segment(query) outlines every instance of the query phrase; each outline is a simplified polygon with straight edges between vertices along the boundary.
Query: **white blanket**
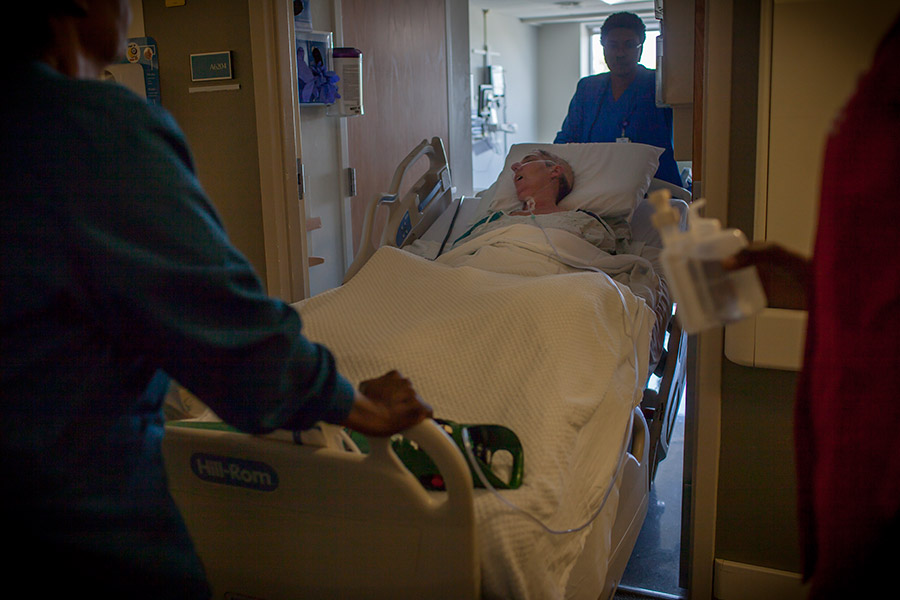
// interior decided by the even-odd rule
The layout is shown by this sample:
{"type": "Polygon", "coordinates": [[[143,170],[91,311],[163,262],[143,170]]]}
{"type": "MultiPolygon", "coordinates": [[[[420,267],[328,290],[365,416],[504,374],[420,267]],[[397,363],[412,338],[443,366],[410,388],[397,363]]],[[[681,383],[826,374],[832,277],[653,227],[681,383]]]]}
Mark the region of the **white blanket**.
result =
{"type": "MultiPolygon", "coordinates": [[[[436,263],[393,248],[381,248],[349,283],[296,305],[304,321],[304,333],[312,340],[326,344],[335,354],[339,370],[355,383],[397,367],[435,409],[435,416],[463,423],[498,423],[510,427],[522,440],[525,456],[524,484],[520,489],[502,492],[509,500],[554,529],[568,529],[584,523],[597,511],[617,469],[633,407],[640,401],[647,361],[652,311],[624,285],[616,285],[604,274],[575,271],[552,260],[553,250],[534,236],[516,250],[500,237],[493,244],[481,239],[474,254],[459,247],[436,263]],[[515,272],[529,272],[530,276],[502,273],[504,263],[515,272]],[[563,275],[542,275],[538,273],[563,271],[563,275]]],[[[475,500],[483,576],[483,591],[485,598],[562,598],[573,565],[590,527],[573,534],[553,535],[485,490],[475,500]]],[[[591,527],[606,527],[607,532],[618,494],[612,493],[603,515],[591,527]]]]}

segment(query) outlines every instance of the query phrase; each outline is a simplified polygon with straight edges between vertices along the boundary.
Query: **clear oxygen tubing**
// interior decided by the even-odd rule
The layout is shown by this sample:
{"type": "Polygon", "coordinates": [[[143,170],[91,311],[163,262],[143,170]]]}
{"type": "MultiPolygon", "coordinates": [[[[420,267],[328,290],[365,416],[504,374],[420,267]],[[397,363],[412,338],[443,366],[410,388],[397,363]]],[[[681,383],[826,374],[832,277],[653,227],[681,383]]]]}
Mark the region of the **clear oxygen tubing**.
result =
{"type": "MultiPolygon", "coordinates": [[[[488,481],[477,462],[467,430],[462,429],[462,438],[466,456],[483,486],[495,495],[502,503],[523,514],[550,534],[559,535],[575,533],[589,527],[603,510],[612,491],[614,482],[619,476],[624,464],[628,445],[633,427],[634,413],[632,409],[629,414],[629,421],[620,448],[618,464],[597,508],[584,523],[567,529],[553,529],[539,518],[515,504],[507,498],[488,481]]],[[[626,335],[631,339],[633,352],[631,365],[635,373],[635,389],[639,389],[640,381],[637,367],[638,363],[637,348],[634,342],[633,330],[629,325],[631,318],[626,299],[618,285],[608,274],[592,266],[572,264],[562,258],[546,231],[537,220],[534,213],[534,201],[529,196],[523,204],[525,209],[531,213],[532,221],[542,232],[558,260],[563,264],[570,267],[600,273],[606,277],[617,292],[623,307],[622,319],[626,335]]]]}

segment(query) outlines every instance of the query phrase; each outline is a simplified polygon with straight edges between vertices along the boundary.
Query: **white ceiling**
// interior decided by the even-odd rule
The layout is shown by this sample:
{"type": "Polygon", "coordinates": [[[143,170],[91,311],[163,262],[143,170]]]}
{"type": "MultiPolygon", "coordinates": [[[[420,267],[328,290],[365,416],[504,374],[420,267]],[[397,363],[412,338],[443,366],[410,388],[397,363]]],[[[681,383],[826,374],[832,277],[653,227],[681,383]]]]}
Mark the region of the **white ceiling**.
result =
{"type": "Polygon", "coordinates": [[[654,0],[631,1],[615,0],[503,0],[470,0],[470,6],[506,15],[518,17],[526,22],[551,20],[556,21],[583,18],[587,19],[594,18],[602,20],[603,16],[614,12],[625,11],[634,12],[646,16],[652,17],[654,6],[654,0]]]}

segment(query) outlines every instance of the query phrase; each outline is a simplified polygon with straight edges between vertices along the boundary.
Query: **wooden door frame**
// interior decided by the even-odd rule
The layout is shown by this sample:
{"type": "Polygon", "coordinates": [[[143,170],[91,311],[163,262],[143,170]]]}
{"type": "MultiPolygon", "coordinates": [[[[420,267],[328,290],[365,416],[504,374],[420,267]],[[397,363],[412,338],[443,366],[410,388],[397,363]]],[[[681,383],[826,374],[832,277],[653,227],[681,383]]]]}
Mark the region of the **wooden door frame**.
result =
{"type": "Polygon", "coordinates": [[[296,62],[292,2],[288,0],[248,0],[251,43],[254,95],[255,100],[266,271],[266,286],[269,294],[293,303],[309,296],[309,284],[305,202],[302,195],[299,96],[296,78],[296,62]]]}
{"type": "MultiPolygon", "coordinates": [[[[351,167],[349,153],[349,144],[347,124],[347,120],[343,118],[339,120],[338,151],[340,155],[341,203],[341,228],[343,255],[343,268],[345,273],[350,267],[355,257],[353,245],[352,210],[352,198],[356,191],[350,190],[350,171],[351,167]]],[[[343,29],[343,11],[342,0],[331,0],[332,10],[332,18],[334,26],[334,46],[344,46],[343,29]]],[[[365,97],[363,92],[363,102],[365,102],[365,97]]]]}
{"type": "MultiPolygon", "coordinates": [[[[721,439],[721,383],[724,335],[721,327],[693,336],[689,346],[689,365],[685,439],[690,441],[691,447],[685,450],[685,468],[690,470],[689,590],[691,598],[701,599],[712,598],[715,557],[719,462],[721,439]]],[[[695,57],[701,69],[699,81],[695,79],[695,126],[700,134],[695,140],[694,195],[707,198],[705,215],[727,223],[728,204],[733,18],[733,0],[696,0],[697,24],[694,37],[703,56],[695,57]]]]}

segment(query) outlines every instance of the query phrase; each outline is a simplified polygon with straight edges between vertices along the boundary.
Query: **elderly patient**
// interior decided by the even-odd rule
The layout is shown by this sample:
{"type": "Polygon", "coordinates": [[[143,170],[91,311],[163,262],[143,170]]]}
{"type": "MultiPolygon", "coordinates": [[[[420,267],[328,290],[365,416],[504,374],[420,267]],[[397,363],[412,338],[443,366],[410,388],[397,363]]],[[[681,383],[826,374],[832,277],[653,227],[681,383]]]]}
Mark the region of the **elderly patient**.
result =
{"type": "Polygon", "coordinates": [[[523,209],[509,213],[515,215],[532,214],[544,214],[565,211],[557,205],[572,190],[574,183],[574,172],[569,163],[560,157],[545,150],[537,150],[528,154],[511,166],[517,197],[523,204],[523,209]]]}
{"type": "Polygon", "coordinates": [[[546,150],[540,149],[526,155],[511,166],[517,199],[522,203],[520,209],[507,212],[493,211],[473,224],[465,233],[453,242],[455,247],[489,231],[518,223],[535,224],[543,228],[562,229],[582,238],[599,248],[612,254],[626,253],[631,240],[630,227],[624,218],[600,217],[584,209],[570,210],[559,206],[559,202],[573,190],[575,185],[574,171],[566,160],[546,150]]]}

